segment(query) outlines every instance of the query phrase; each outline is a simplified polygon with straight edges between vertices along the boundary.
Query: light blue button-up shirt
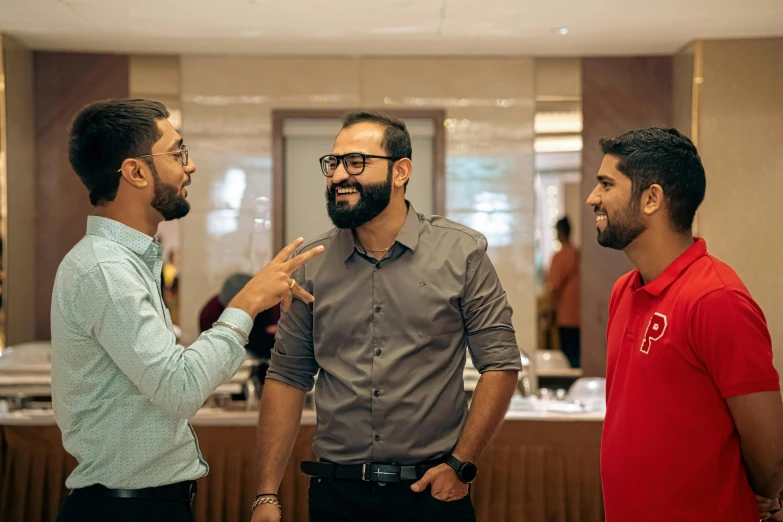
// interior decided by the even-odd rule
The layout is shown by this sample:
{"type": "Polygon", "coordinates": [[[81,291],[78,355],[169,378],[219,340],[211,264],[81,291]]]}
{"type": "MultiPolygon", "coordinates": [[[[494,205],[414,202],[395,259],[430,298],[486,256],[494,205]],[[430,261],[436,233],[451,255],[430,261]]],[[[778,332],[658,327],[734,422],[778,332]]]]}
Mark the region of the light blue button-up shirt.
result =
{"type": "MultiPolygon", "coordinates": [[[[99,484],[116,489],[136,489],[198,479],[209,471],[201,455],[195,435],[187,419],[194,415],[215,388],[234,374],[245,357],[242,336],[228,327],[218,326],[204,333],[188,348],[177,345],[169,313],[162,300],[161,287],[162,248],[153,238],[113,220],[92,216],[88,218],[87,234],[64,259],[58,270],[53,292],[51,313],[53,406],[56,420],[62,432],[64,448],[78,460],[78,465],[65,483],[68,488],[78,488],[99,484]]],[[[249,315],[237,309],[227,309],[220,318],[249,334],[253,323],[249,315]]]]}

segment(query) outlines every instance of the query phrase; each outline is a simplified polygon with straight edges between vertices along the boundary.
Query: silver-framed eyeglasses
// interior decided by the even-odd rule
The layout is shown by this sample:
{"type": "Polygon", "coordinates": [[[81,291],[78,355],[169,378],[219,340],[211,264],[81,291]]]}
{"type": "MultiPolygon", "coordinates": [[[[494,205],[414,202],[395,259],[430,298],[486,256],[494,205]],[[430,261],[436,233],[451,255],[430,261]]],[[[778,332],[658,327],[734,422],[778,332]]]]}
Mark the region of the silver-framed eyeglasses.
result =
{"type": "MultiPolygon", "coordinates": [[[[188,151],[188,147],[182,144],[181,148],[175,151],[143,155],[135,157],[134,159],[138,159],[155,156],[172,154],[176,155],[183,166],[187,166],[189,162],[188,151]]],[[[121,168],[116,171],[121,173],[121,168]]]]}
{"type": "Polygon", "coordinates": [[[325,155],[318,160],[323,174],[327,177],[333,177],[341,162],[349,175],[358,175],[362,174],[365,168],[367,159],[384,159],[392,161],[396,161],[403,158],[386,156],[372,155],[355,152],[342,155],[325,155]]]}

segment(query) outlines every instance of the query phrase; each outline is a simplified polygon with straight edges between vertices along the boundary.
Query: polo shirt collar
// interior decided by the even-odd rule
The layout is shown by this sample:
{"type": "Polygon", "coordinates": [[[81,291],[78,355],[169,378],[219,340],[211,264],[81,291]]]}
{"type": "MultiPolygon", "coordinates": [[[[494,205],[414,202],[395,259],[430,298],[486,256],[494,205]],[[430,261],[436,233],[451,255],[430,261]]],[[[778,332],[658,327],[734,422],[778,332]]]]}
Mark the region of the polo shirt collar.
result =
{"type": "Polygon", "coordinates": [[[695,237],[694,244],[666,268],[662,274],[649,283],[641,287],[641,280],[637,268],[633,283],[634,290],[642,289],[653,296],[658,296],[664,291],[692,264],[699,259],[707,254],[706,242],[701,238],[695,237]]]}

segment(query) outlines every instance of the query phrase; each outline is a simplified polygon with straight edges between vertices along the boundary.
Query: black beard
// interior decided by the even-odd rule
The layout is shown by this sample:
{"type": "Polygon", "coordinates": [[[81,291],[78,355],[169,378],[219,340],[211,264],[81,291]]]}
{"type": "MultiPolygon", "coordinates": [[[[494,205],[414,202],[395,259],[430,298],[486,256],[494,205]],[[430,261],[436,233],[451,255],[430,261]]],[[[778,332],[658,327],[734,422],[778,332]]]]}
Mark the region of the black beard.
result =
{"type": "Polygon", "coordinates": [[[165,183],[161,180],[153,164],[150,165],[154,180],[154,197],[151,206],[161,214],[165,221],[169,221],[179,219],[187,215],[191,207],[190,204],[185,197],[181,195],[176,187],[165,183]]]}
{"type": "Polygon", "coordinates": [[[335,226],[342,229],[355,229],[377,217],[390,203],[392,188],[392,171],[390,167],[386,181],[367,185],[361,185],[351,178],[339,184],[332,185],[331,190],[326,188],[326,203],[328,215],[335,226]],[[343,202],[336,202],[336,193],[338,188],[355,188],[359,195],[359,201],[353,206],[343,202]]]}
{"type": "Polygon", "coordinates": [[[611,222],[607,214],[606,225],[603,231],[599,231],[597,237],[598,242],[601,246],[622,251],[646,230],[646,226],[637,215],[630,204],[622,213],[614,217],[611,222]]]}

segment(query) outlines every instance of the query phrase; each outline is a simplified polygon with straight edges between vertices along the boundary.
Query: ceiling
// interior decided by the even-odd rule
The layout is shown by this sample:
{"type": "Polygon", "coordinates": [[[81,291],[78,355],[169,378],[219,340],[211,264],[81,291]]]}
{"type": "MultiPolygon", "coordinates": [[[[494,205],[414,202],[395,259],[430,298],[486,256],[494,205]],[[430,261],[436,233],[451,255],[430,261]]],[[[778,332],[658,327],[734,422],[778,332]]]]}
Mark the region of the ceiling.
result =
{"type": "Polygon", "coordinates": [[[36,49],[173,54],[236,53],[287,55],[497,55],[574,56],[600,55],[671,54],[693,39],[774,36],[783,35],[783,0],[551,0],[534,2],[530,0],[333,0],[329,3],[316,0],[0,0],[0,29],[36,49]]]}

